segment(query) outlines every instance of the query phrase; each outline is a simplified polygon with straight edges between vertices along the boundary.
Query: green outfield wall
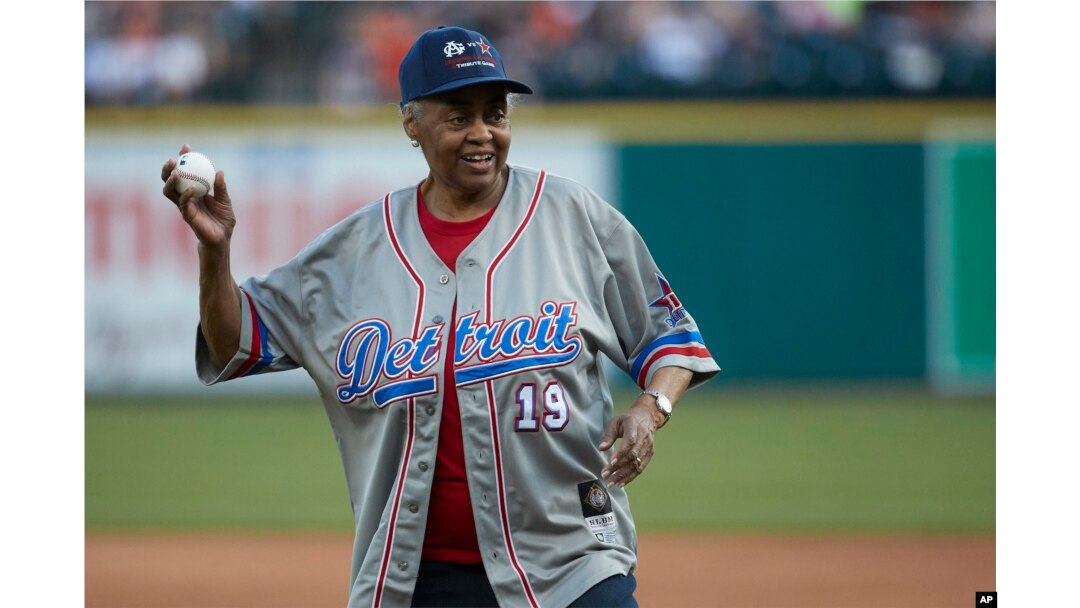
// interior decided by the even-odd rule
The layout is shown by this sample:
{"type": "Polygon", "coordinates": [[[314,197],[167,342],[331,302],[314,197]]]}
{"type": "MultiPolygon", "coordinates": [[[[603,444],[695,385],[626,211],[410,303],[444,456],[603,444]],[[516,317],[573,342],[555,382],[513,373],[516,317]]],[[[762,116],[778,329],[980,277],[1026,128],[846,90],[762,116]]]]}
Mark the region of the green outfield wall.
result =
{"type": "Polygon", "coordinates": [[[857,144],[741,145],[629,145],[621,147],[619,181],[623,210],[640,230],[677,293],[701,326],[710,348],[724,370],[723,378],[920,377],[925,369],[924,192],[922,146],[918,144],[857,144]]]}

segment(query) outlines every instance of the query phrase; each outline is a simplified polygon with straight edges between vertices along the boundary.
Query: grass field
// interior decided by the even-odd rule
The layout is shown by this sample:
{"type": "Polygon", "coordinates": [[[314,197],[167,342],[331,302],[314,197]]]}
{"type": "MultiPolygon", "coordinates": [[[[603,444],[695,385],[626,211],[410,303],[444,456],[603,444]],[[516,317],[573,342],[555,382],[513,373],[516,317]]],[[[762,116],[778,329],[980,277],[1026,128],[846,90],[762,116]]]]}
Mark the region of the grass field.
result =
{"type": "MultiPolygon", "coordinates": [[[[995,524],[995,398],[942,398],[915,391],[854,390],[702,391],[688,393],[658,438],[657,455],[644,476],[628,487],[638,527],[651,531],[720,532],[738,531],[934,533],[993,532],[995,524]]],[[[86,522],[88,531],[143,530],[351,530],[351,517],[340,460],[323,409],[314,397],[213,398],[86,397],[86,522]]]]}

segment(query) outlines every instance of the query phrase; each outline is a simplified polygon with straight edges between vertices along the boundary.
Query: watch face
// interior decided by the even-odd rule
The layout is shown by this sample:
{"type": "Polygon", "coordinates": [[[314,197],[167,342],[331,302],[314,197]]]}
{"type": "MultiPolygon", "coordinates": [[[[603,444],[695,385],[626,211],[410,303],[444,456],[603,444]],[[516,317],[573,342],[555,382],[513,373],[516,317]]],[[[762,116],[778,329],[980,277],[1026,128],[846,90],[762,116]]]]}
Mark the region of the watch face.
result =
{"type": "Polygon", "coordinates": [[[659,394],[656,397],[656,401],[658,406],[661,411],[670,416],[672,410],[672,406],[668,398],[665,395],[659,394]]]}

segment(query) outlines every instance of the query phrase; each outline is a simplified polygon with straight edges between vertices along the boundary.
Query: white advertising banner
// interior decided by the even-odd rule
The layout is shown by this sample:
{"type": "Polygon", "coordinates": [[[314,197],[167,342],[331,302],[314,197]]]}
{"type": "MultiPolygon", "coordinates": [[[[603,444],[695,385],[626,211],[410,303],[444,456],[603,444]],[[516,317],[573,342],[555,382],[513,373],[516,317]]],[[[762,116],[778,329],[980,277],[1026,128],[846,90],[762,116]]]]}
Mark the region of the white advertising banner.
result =
{"type": "MultiPolygon", "coordinates": [[[[226,131],[151,131],[117,134],[91,128],[86,134],[85,163],[85,380],[87,393],[116,393],[191,392],[204,390],[194,371],[194,346],[198,317],[197,242],[173,205],[161,193],[160,167],[185,143],[208,156],[225,175],[238,220],[233,239],[233,273],[238,282],[284,263],[318,234],[353,211],[395,189],[418,183],[428,172],[421,153],[410,147],[401,130],[352,130],[309,128],[276,132],[251,129],[226,131]]],[[[611,147],[595,133],[515,130],[510,163],[541,168],[580,181],[617,205],[611,147]]],[[[311,391],[314,387],[303,370],[227,382],[214,391],[311,391]]]]}

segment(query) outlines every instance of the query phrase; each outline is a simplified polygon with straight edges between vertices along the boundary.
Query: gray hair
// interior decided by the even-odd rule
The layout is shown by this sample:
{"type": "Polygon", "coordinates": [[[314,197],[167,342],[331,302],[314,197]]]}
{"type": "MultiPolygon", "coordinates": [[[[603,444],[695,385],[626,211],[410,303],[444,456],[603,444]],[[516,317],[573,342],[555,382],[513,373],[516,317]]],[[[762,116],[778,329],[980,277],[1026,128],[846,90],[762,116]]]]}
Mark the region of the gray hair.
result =
{"type": "MultiPolygon", "coordinates": [[[[424,112],[424,98],[418,98],[405,103],[401,108],[401,112],[402,116],[411,115],[414,120],[420,120],[424,112]]],[[[517,105],[521,97],[519,93],[506,92],[507,115],[509,116],[517,105]]]]}
{"type": "Polygon", "coordinates": [[[401,113],[403,117],[412,116],[414,120],[418,120],[421,118],[423,111],[423,103],[421,99],[416,99],[408,102],[401,106],[401,113]]]}

